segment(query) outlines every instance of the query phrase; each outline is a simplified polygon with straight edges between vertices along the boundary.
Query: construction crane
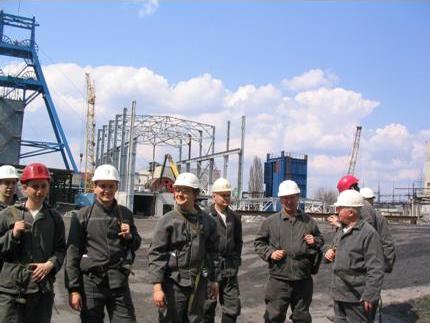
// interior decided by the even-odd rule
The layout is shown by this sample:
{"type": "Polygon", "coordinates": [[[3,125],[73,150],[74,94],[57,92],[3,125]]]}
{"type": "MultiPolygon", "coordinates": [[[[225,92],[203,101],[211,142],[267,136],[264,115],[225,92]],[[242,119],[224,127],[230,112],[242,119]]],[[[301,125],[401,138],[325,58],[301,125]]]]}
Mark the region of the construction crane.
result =
{"type": "Polygon", "coordinates": [[[160,175],[160,179],[164,174],[164,171],[166,166],[166,162],[169,161],[169,165],[171,169],[172,173],[175,178],[179,176],[179,172],[177,166],[173,160],[172,156],[169,154],[165,154],[165,156],[161,171],[160,175]]]}
{"type": "Polygon", "coordinates": [[[91,179],[94,173],[95,167],[95,131],[96,127],[95,118],[95,88],[94,83],[91,79],[89,73],[86,73],[87,97],[86,131],[85,150],[85,154],[84,185],[84,193],[92,192],[92,186],[91,179]]]}
{"type": "Polygon", "coordinates": [[[361,134],[362,126],[357,126],[356,129],[352,150],[349,162],[348,170],[347,174],[354,175],[357,158],[359,147],[360,138],[361,134]]]}
{"type": "MultiPolygon", "coordinates": [[[[163,163],[161,167],[157,167],[160,171],[155,174],[153,179],[147,183],[148,188],[149,188],[154,192],[173,192],[173,185],[175,180],[179,174],[178,168],[170,154],[165,154],[163,163]],[[168,167],[170,168],[170,172],[166,171],[168,167]],[[169,161],[169,166],[166,165],[169,161]]],[[[155,173],[155,169],[152,171],[155,173]]]]}

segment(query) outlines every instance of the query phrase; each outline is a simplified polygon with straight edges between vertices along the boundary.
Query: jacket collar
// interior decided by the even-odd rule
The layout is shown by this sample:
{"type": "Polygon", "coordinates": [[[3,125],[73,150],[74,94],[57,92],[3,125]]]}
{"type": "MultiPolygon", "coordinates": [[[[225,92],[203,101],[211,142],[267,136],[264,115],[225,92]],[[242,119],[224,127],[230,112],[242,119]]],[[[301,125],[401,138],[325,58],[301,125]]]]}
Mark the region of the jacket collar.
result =
{"type": "Polygon", "coordinates": [[[108,212],[112,211],[117,206],[117,202],[115,198],[114,199],[112,205],[109,207],[107,207],[96,199],[95,200],[95,205],[96,205],[105,211],[108,212]]]}
{"type": "Polygon", "coordinates": [[[297,208],[295,216],[291,216],[287,214],[284,210],[283,208],[280,212],[280,215],[281,219],[285,221],[286,220],[294,221],[294,218],[300,218],[300,220],[303,216],[303,214],[302,210],[298,209],[297,208]]]}
{"type": "Polygon", "coordinates": [[[365,220],[361,219],[359,219],[357,223],[346,232],[345,231],[344,235],[347,234],[351,233],[353,231],[357,231],[361,230],[365,223],[365,220]]]}

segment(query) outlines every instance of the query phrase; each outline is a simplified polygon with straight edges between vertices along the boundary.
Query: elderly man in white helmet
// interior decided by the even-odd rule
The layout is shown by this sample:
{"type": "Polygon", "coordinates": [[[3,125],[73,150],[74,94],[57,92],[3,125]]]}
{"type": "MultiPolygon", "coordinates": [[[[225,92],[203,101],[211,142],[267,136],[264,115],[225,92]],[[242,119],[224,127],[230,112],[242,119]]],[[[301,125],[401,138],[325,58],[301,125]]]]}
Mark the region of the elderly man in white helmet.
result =
{"type": "Polygon", "coordinates": [[[313,281],[311,275],[318,271],[320,251],[324,243],[323,238],[317,225],[313,219],[298,208],[300,189],[294,181],[288,179],[280,184],[278,193],[282,206],[282,210],[266,219],[263,223],[254,242],[256,252],[263,260],[269,263],[269,279],[267,284],[265,297],[266,309],[264,316],[265,322],[285,322],[287,310],[290,305],[292,312],[290,319],[295,323],[310,323],[312,320],[309,309],[312,300],[313,288],[313,281]]]}
{"type": "Polygon", "coordinates": [[[128,280],[136,250],[140,247],[141,239],[135,226],[132,212],[124,206],[118,204],[115,198],[120,179],[117,169],[113,165],[105,164],[97,167],[92,179],[95,198],[93,205],[80,209],[78,214],[72,217],[68,239],[67,249],[65,279],[66,287],[69,292],[69,304],[75,310],[80,312],[82,322],[100,323],[104,322],[105,306],[111,322],[136,322],[135,312],[131,296],[128,280]]]}
{"type": "Polygon", "coordinates": [[[341,226],[337,231],[332,244],[325,253],[326,260],[332,262],[333,276],[332,274],[331,294],[334,300],[335,322],[347,322],[368,323],[373,322],[377,305],[380,295],[384,274],[384,262],[382,246],[378,234],[372,226],[359,216],[363,203],[363,196],[355,190],[344,190],[340,194],[335,205],[338,209],[341,226]]]}
{"type": "Polygon", "coordinates": [[[157,222],[149,251],[149,278],[153,286],[153,301],[159,312],[159,322],[194,323],[202,321],[203,309],[206,293],[207,283],[209,283],[210,297],[215,299],[218,294],[218,285],[217,280],[218,276],[217,251],[219,238],[214,220],[197,205],[197,201],[200,185],[199,179],[193,173],[181,173],[176,179],[174,186],[174,197],[176,204],[173,210],[167,213],[157,222]]]}
{"type": "MultiPolygon", "coordinates": [[[[209,213],[217,223],[217,229],[220,236],[219,248],[220,262],[219,297],[219,301],[222,308],[222,312],[221,323],[231,323],[236,322],[237,318],[240,314],[241,308],[239,287],[238,280],[238,272],[241,261],[241,255],[243,243],[242,238],[242,225],[240,216],[232,210],[229,206],[231,202],[231,184],[226,178],[219,178],[213,183],[212,190],[212,199],[213,203],[210,208],[209,213]]],[[[215,312],[217,304],[217,299],[212,298],[208,298],[205,303],[204,323],[211,323],[215,322],[215,312]]]]}
{"type": "Polygon", "coordinates": [[[4,165],[0,167],[0,210],[4,209],[8,206],[15,204],[15,199],[19,177],[15,168],[15,167],[8,165],[4,165]]]}

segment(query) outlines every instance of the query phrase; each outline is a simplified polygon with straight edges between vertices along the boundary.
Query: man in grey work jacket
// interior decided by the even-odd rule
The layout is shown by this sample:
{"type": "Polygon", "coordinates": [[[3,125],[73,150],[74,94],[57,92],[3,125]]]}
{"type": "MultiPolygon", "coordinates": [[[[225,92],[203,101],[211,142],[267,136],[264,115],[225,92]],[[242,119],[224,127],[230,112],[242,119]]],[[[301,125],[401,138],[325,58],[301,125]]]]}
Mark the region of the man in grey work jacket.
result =
{"type": "Polygon", "coordinates": [[[256,252],[263,260],[269,263],[269,279],[267,283],[265,296],[266,310],[264,316],[265,322],[285,322],[287,308],[291,306],[292,313],[290,319],[295,323],[308,323],[312,321],[309,309],[312,300],[313,288],[313,281],[311,275],[314,271],[313,265],[324,243],[323,238],[315,221],[309,216],[298,209],[300,189],[294,181],[286,180],[280,184],[278,193],[282,206],[282,211],[272,215],[264,221],[254,242],[256,252]]]}
{"type": "Polygon", "coordinates": [[[72,217],[67,245],[65,280],[66,288],[69,292],[69,304],[75,310],[80,312],[82,322],[95,323],[103,323],[105,306],[111,322],[136,322],[135,312],[128,282],[128,278],[134,258],[135,251],[140,247],[141,239],[134,223],[132,212],[127,208],[118,204],[114,196],[118,189],[119,179],[118,171],[114,166],[106,164],[98,166],[93,177],[95,200],[93,205],[81,209],[78,214],[72,217]]]}
{"type": "Polygon", "coordinates": [[[50,175],[48,168],[40,163],[32,163],[25,167],[21,178],[22,190],[26,197],[25,201],[6,208],[0,214],[0,256],[4,262],[0,274],[0,322],[27,323],[47,323],[51,321],[52,310],[54,299],[54,286],[55,276],[63,264],[65,253],[65,231],[63,219],[59,213],[44,202],[49,195],[50,175]]]}
{"type": "Polygon", "coordinates": [[[153,285],[153,303],[159,309],[159,322],[192,323],[201,322],[203,314],[203,306],[206,296],[206,284],[209,280],[210,298],[216,298],[218,294],[217,271],[217,249],[219,238],[214,220],[197,205],[197,200],[200,184],[197,176],[191,173],[181,173],[176,179],[174,185],[174,196],[176,204],[173,210],[167,213],[157,222],[149,251],[149,273],[150,281],[153,285]]]}
{"type": "Polygon", "coordinates": [[[19,178],[17,171],[13,166],[8,165],[4,165],[0,167],[0,210],[4,209],[8,206],[13,205],[15,202],[16,193],[17,189],[17,185],[19,178]]]}
{"type": "MultiPolygon", "coordinates": [[[[384,273],[391,273],[395,263],[396,257],[394,241],[390,232],[387,220],[373,207],[373,203],[370,203],[365,196],[360,212],[360,217],[370,224],[376,230],[379,235],[383,250],[384,260],[384,273]]],[[[343,190],[352,189],[362,193],[358,185],[359,180],[355,176],[349,175],[344,175],[338,182],[337,187],[340,194],[343,190]]],[[[372,199],[374,198],[373,190],[371,191],[372,199]]],[[[364,194],[369,193],[368,190],[364,190],[364,194]]],[[[332,216],[335,222],[337,220],[335,216],[332,216]]]]}
{"type": "MultiPolygon", "coordinates": [[[[235,322],[240,313],[241,308],[239,287],[238,280],[238,272],[241,261],[241,255],[243,243],[242,238],[242,225],[240,216],[231,210],[229,207],[231,199],[231,186],[229,181],[224,178],[219,178],[213,183],[212,190],[212,195],[213,203],[210,208],[210,214],[215,220],[217,224],[217,230],[220,236],[219,246],[220,264],[219,295],[219,300],[222,307],[222,312],[221,323],[231,323],[235,322]]],[[[208,298],[205,303],[204,323],[213,323],[215,320],[215,313],[217,302],[217,298],[208,298]]]]}
{"type": "Polygon", "coordinates": [[[334,302],[335,322],[371,323],[374,319],[384,276],[384,264],[382,246],[378,234],[372,226],[360,217],[360,210],[363,205],[363,199],[360,193],[354,190],[344,190],[339,196],[335,204],[338,209],[341,226],[336,232],[333,243],[325,253],[325,257],[328,261],[333,263],[332,267],[333,271],[331,287],[331,292],[334,302]]]}

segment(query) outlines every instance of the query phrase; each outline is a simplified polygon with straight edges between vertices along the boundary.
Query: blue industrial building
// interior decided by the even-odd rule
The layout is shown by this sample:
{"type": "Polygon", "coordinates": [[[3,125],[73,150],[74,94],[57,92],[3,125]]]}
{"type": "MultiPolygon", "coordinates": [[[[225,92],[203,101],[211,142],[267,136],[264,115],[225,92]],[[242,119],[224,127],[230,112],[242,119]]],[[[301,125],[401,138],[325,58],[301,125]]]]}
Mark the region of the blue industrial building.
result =
{"type": "Polygon", "coordinates": [[[265,194],[266,197],[277,197],[279,184],[283,181],[287,179],[295,181],[298,185],[301,191],[300,197],[306,198],[307,192],[307,165],[308,157],[307,155],[286,153],[281,150],[281,155],[275,156],[267,153],[267,160],[264,165],[264,172],[265,194]]]}

